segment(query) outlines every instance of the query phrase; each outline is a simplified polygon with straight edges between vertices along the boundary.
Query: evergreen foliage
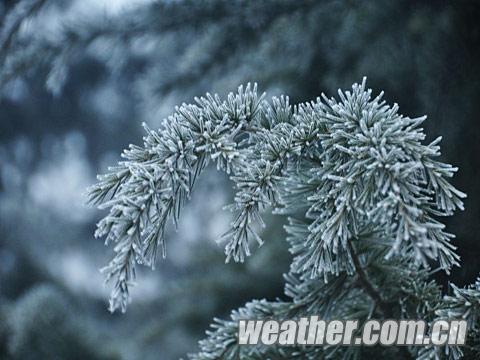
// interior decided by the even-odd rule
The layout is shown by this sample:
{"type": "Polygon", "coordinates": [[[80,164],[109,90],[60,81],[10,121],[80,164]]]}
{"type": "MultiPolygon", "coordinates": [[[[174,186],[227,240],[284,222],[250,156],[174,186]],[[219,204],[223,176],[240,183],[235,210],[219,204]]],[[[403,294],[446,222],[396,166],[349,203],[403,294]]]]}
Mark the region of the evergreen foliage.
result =
{"type": "MultiPolygon", "coordinates": [[[[49,135],[74,129],[87,135],[89,156],[97,160],[138,133],[131,119],[140,117],[156,126],[159,113],[170,112],[169,105],[209,89],[220,92],[253,78],[272,93],[287,92],[296,102],[349,83],[366,73],[374,87],[382,88],[409,113],[425,111],[436,119],[425,123],[428,135],[444,134],[445,159],[463,168],[456,182],[470,194],[467,213],[444,221],[461,239],[462,268],[450,277],[459,283],[470,282],[478,271],[477,261],[478,205],[477,167],[479,70],[478,4],[468,0],[453,2],[267,0],[151,1],[114,16],[102,14],[97,17],[63,13],[74,2],[54,0],[14,0],[0,3],[0,95],[15,93],[0,105],[2,148],[18,135],[48,142],[49,135]],[[99,114],[90,98],[95,98],[122,116],[99,114]],[[122,92],[121,107],[115,105],[115,98],[97,96],[100,90],[122,92]],[[62,26],[55,26],[55,16],[62,19],[62,26]],[[54,98],[42,90],[44,83],[54,98]]],[[[198,336],[195,328],[190,339],[178,331],[184,318],[189,332],[212,312],[219,313],[248,297],[266,296],[272,300],[279,292],[257,286],[262,275],[256,272],[254,282],[248,280],[264,253],[275,254],[279,245],[272,243],[272,231],[260,231],[262,211],[272,206],[276,212],[290,216],[288,241],[295,260],[286,278],[285,299],[281,302],[257,301],[234,313],[233,317],[276,313],[277,317],[305,314],[359,318],[387,316],[389,308],[395,317],[439,318],[464,316],[471,321],[469,344],[461,349],[467,359],[479,358],[480,336],[475,322],[478,311],[478,284],[464,289],[452,286],[446,299],[433,278],[446,280],[441,272],[432,277],[436,262],[445,270],[460,262],[450,243],[450,235],[440,228],[438,211],[449,214],[448,204],[430,207],[428,196],[436,203],[438,195],[423,192],[452,191],[447,184],[435,187],[423,165],[414,171],[404,163],[418,163],[413,150],[395,164],[408,183],[408,196],[397,199],[380,191],[362,204],[372,211],[365,214],[348,208],[348,202],[358,203],[344,190],[353,174],[353,190],[358,190],[354,165],[366,161],[344,151],[360,144],[339,137],[308,159],[309,144],[300,144],[294,155],[266,155],[266,140],[274,153],[287,148],[302,105],[272,116],[286,118],[283,130],[265,114],[288,108],[280,97],[269,105],[261,101],[256,116],[261,128],[236,132],[222,128],[216,140],[231,132],[231,143],[241,156],[220,161],[221,170],[229,168],[239,191],[232,208],[237,220],[224,238],[228,259],[241,260],[250,254],[250,242],[269,242],[268,248],[251,259],[238,279],[238,266],[228,266],[228,275],[216,276],[221,264],[212,260],[213,250],[206,247],[196,253],[182,279],[162,273],[162,282],[176,283],[183,291],[164,290],[143,312],[159,314],[146,322],[140,315],[139,328],[128,324],[140,336],[114,336],[117,346],[135,343],[135,350],[124,351],[123,356],[172,358],[190,346],[189,340],[198,336]],[[157,348],[147,350],[139,340],[147,327],[167,329],[173,322],[177,344],[171,347],[163,335],[148,335],[157,348]],[[207,295],[209,299],[193,314],[178,317],[207,295]],[[337,225],[331,218],[343,203],[347,207],[337,225]],[[256,181],[271,170],[271,185],[256,181]],[[358,227],[371,222],[373,229],[357,234],[358,227]],[[410,229],[402,231],[398,226],[402,218],[410,229]],[[400,218],[401,201],[409,206],[400,218]],[[209,265],[209,274],[197,270],[209,265]],[[254,218],[247,227],[243,221],[254,218]]],[[[29,253],[10,270],[3,256],[0,272],[0,357],[4,354],[11,330],[3,319],[14,306],[2,306],[5,295],[10,301],[33,284],[45,280],[42,272],[50,265],[51,249],[79,247],[88,255],[96,253],[81,232],[66,233],[73,225],[61,226],[46,208],[35,209],[28,186],[14,193],[2,180],[1,227],[5,235],[0,242],[0,257],[12,251],[29,253]],[[31,221],[35,211],[42,215],[41,221],[31,221]]],[[[130,223],[120,214],[102,222],[110,230],[106,236],[118,244],[115,260],[105,269],[117,286],[112,308],[126,307],[129,286],[138,263],[153,265],[157,246],[164,252],[164,234],[156,212],[137,211],[131,202],[124,205],[117,194],[105,207],[128,212],[148,229],[141,235],[119,237],[130,223]]],[[[219,321],[205,342],[197,358],[309,358],[361,356],[379,358],[395,355],[395,349],[313,349],[239,348],[234,347],[235,321],[219,321]]],[[[141,206],[149,200],[137,198],[131,188],[141,177],[162,176],[156,154],[146,171],[134,154],[119,171],[136,173],[125,178],[124,199],[141,206]]],[[[177,220],[176,208],[168,206],[168,197],[176,192],[166,188],[177,186],[175,200],[179,210],[194,184],[174,168],[180,180],[162,179],[160,186],[165,192],[160,207],[166,216],[177,220]]],[[[18,173],[9,163],[10,154],[1,154],[1,176],[12,184],[31,178],[31,172],[18,173]]],[[[460,357],[459,349],[410,349],[411,354],[422,358],[460,357]]],[[[196,170],[199,151],[210,163],[213,150],[194,148],[188,171],[196,170]]],[[[34,170],[39,160],[36,156],[27,163],[21,158],[15,165],[34,170]]],[[[196,147],[196,136],[179,116],[179,129],[186,131],[196,147]]],[[[103,200],[93,195],[92,202],[105,203],[115,191],[114,186],[103,200]]],[[[442,166],[441,179],[454,170],[433,162],[432,167],[442,166]]],[[[105,186],[122,182],[112,174],[105,186]]],[[[275,274],[275,268],[265,261],[263,268],[275,274]]],[[[451,205],[457,207],[459,194],[444,199],[455,199],[451,205]]],[[[43,328],[32,333],[49,338],[43,328]]],[[[155,133],[164,141],[164,126],[155,133]]],[[[41,154],[41,150],[33,147],[28,154],[41,154]]],[[[396,134],[413,134],[417,127],[396,134]]],[[[148,144],[136,154],[146,153],[148,144]]],[[[373,176],[374,182],[387,180],[373,176]]],[[[41,300],[32,307],[45,305],[41,300]]],[[[30,352],[37,351],[29,342],[30,352]]]]}
{"type": "Polygon", "coordinates": [[[74,314],[71,304],[62,292],[53,286],[44,284],[36,286],[21,298],[2,326],[8,326],[8,353],[12,359],[90,359],[94,360],[107,359],[115,359],[115,356],[102,349],[102,344],[94,339],[92,328],[86,327],[82,320],[74,314]]]}
{"type": "MultiPolygon", "coordinates": [[[[114,282],[109,309],[125,311],[137,263],[154,267],[158,247],[165,258],[166,252],[164,233],[169,218],[177,225],[182,207],[190,196],[197,178],[210,162],[230,175],[237,191],[230,209],[235,213],[230,229],[222,237],[227,261],[243,262],[251,253],[251,243],[264,244],[258,232],[264,210],[272,207],[276,213],[288,215],[287,237],[293,259],[285,290],[288,301],[253,301],[232,314],[231,321],[217,320],[207,338],[200,342],[200,353],[192,355],[193,359],[312,358],[356,358],[366,351],[358,347],[297,348],[241,347],[236,345],[237,319],[244,318],[291,317],[314,314],[326,319],[419,318],[430,321],[438,318],[467,318],[471,331],[477,329],[480,298],[478,286],[466,289],[453,288],[453,295],[442,298],[439,286],[430,278],[432,263],[447,272],[460,262],[451,238],[440,219],[463,207],[464,194],[448,182],[457,169],[440,161],[439,138],[428,144],[423,144],[425,136],[421,125],[427,117],[411,118],[400,115],[396,104],[390,106],[382,99],[383,92],[374,98],[364,81],[360,84],[354,84],[351,91],[338,91],[339,99],[322,96],[310,102],[291,106],[288,96],[275,97],[269,102],[250,84],[227,96],[225,100],[211,94],[195,99],[195,104],[183,104],[154,131],[145,126],[144,146],[131,145],[123,154],[124,161],[99,178],[99,183],[89,188],[90,202],[110,211],[99,223],[96,234],[115,244],[115,257],[104,270],[108,279],[114,282]]],[[[378,350],[402,357],[432,358],[439,357],[460,358],[461,348],[404,348],[378,350]]]]}

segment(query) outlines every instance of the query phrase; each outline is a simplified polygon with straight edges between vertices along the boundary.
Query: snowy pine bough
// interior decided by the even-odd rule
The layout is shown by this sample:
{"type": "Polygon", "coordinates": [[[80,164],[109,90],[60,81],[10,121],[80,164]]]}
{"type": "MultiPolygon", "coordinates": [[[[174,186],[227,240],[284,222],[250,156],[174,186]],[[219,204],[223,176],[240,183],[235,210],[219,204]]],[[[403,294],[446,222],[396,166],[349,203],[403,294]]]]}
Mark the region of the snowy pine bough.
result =
{"type": "Polygon", "coordinates": [[[178,222],[181,210],[189,198],[198,177],[211,162],[230,175],[237,190],[231,209],[235,214],[230,229],[223,237],[226,259],[243,262],[251,253],[252,243],[264,244],[257,230],[262,224],[262,211],[269,209],[288,216],[287,238],[293,258],[290,271],[285,277],[287,301],[253,301],[233,313],[230,320],[216,320],[206,339],[200,341],[200,353],[191,355],[191,359],[292,359],[357,358],[370,352],[392,356],[424,359],[459,358],[465,353],[478,354],[479,347],[436,347],[398,348],[237,346],[237,319],[283,318],[316,315],[326,319],[415,318],[431,321],[440,318],[467,318],[471,338],[466,343],[479,342],[480,280],[470,288],[461,289],[453,286],[451,295],[442,297],[441,288],[431,277],[431,263],[446,271],[459,264],[459,257],[440,219],[463,207],[464,194],[448,182],[457,169],[438,160],[440,138],[424,145],[425,134],[420,126],[427,117],[411,118],[399,115],[397,104],[390,106],[382,99],[383,92],[374,98],[364,79],[361,84],[354,84],[351,91],[338,91],[338,99],[322,96],[311,102],[291,106],[288,97],[274,97],[270,102],[257,93],[257,85],[240,86],[237,93],[230,93],[225,100],[211,94],[195,99],[195,104],[182,104],[156,131],[145,126],[144,146],[131,145],[122,155],[124,159],[89,190],[89,201],[110,212],[98,223],[96,235],[114,244],[115,257],[104,269],[107,279],[114,283],[109,309],[125,311],[137,265],[154,266],[158,252],[166,257],[165,228],[169,221],[178,222]]]}

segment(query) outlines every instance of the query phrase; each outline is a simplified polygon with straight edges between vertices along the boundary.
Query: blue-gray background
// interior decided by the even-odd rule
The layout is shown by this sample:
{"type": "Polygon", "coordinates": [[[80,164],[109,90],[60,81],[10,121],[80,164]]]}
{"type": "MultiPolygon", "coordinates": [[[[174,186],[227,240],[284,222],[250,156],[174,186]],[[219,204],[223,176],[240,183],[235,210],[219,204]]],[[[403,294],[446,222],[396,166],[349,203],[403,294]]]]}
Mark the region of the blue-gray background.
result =
{"type": "MultiPolygon", "coordinates": [[[[142,143],[142,120],[154,127],[178,105],[208,91],[224,94],[243,83],[256,82],[268,95],[289,94],[293,102],[309,101],[324,92],[330,95],[368,76],[368,85],[376,91],[385,90],[387,101],[399,103],[401,113],[410,116],[429,115],[425,128],[430,140],[442,135],[442,159],[461,168],[452,183],[468,194],[465,211],[447,220],[449,231],[457,235],[455,242],[464,264],[449,275],[436,274],[438,282],[462,285],[473,282],[479,273],[480,191],[478,180],[480,125],[480,3],[476,1],[310,1],[306,0],[252,1],[165,1],[47,0],[36,14],[21,25],[18,36],[0,57],[4,64],[0,97],[0,359],[175,359],[193,351],[214,316],[223,317],[249,299],[283,297],[282,273],[288,271],[289,257],[280,218],[269,217],[265,232],[266,244],[242,265],[224,263],[223,249],[214,242],[227,227],[230,216],[221,209],[232,200],[231,183],[211,170],[207,172],[196,188],[195,196],[182,214],[180,227],[168,233],[168,260],[160,261],[155,271],[142,271],[127,314],[108,314],[106,304],[109,290],[98,271],[113,253],[92,235],[102,212],[83,206],[85,188],[96,180],[94,176],[119,160],[120,151],[131,143],[142,143]],[[8,57],[20,59],[18,68],[9,68],[8,57]]],[[[0,2],[0,34],[7,28],[8,14],[17,9],[18,1],[0,2]]]]}

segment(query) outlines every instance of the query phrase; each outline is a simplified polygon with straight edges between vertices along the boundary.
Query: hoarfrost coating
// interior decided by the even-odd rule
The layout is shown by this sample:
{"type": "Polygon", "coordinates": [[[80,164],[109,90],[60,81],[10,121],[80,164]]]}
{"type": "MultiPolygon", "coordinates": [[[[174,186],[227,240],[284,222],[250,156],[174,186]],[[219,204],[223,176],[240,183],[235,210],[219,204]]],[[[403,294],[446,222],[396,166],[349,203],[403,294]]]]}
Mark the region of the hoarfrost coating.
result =
{"type": "Polygon", "coordinates": [[[224,236],[227,260],[243,261],[251,253],[250,242],[264,243],[252,224],[262,223],[261,211],[271,204],[284,213],[302,204],[307,204],[306,217],[313,220],[298,238],[295,223],[288,226],[294,255],[293,270],[311,276],[328,278],[328,274],[353,273],[354,266],[351,254],[351,241],[374,233],[389,242],[387,258],[400,254],[425,267],[430,259],[437,260],[445,271],[458,264],[458,256],[449,240],[453,237],[435,217],[449,215],[457,208],[464,208],[461,200],[465,195],[446,181],[458,169],[435,160],[439,155],[439,138],[427,145],[421,144],[425,137],[420,125],[427,117],[411,118],[399,115],[397,103],[390,107],[382,100],[383,92],[372,99],[372,90],[366,88],[365,80],[360,84],[354,84],[351,91],[339,91],[339,100],[323,96],[311,102],[292,106],[287,97],[273,98],[270,104],[249,84],[222,100],[216,95],[197,98],[194,105],[182,104],[157,132],[145,126],[147,133],[143,146],[132,145],[122,154],[125,160],[107,174],[99,177],[99,183],[90,188],[90,201],[111,211],[98,225],[96,236],[106,236],[106,243],[115,242],[115,257],[104,270],[115,282],[110,308],[125,310],[129,297],[129,287],[135,278],[135,265],[142,264],[153,266],[159,245],[164,257],[166,253],[164,230],[169,217],[177,224],[181,208],[190,195],[197,177],[211,160],[219,169],[233,174],[232,178],[238,190],[231,208],[236,214],[230,230],[224,236]],[[295,205],[288,198],[299,193],[299,176],[312,189],[311,193],[295,205]],[[308,171],[301,167],[310,164],[308,171]]]}

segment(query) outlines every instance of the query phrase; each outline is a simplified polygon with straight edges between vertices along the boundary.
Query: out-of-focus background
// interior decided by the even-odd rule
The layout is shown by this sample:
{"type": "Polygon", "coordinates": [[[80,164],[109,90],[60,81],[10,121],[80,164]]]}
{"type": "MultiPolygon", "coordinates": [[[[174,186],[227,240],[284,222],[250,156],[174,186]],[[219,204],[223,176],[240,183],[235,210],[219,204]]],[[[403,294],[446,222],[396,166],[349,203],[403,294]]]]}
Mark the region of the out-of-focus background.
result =
{"type": "Polygon", "coordinates": [[[231,182],[213,170],[205,173],[183,215],[178,231],[172,228],[168,236],[168,259],[159,262],[156,271],[142,270],[132,295],[133,301],[126,314],[109,314],[106,303],[109,291],[99,271],[113,253],[92,235],[102,212],[84,206],[86,187],[95,182],[95,175],[118,161],[120,152],[131,143],[142,143],[142,120],[154,127],[178,105],[208,91],[224,95],[242,83],[255,82],[269,95],[288,94],[294,103],[310,100],[324,92],[329,95],[367,76],[369,88],[385,91],[388,103],[398,102],[402,113],[409,116],[430,115],[424,126],[430,140],[442,135],[442,160],[460,167],[453,183],[468,195],[465,210],[447,221],[464,264],[449,274],[435,275],[439,283],[471,284],[480,272],[480,185],[478,180],[480,161],[480,1],[350,1],[270,0],[259,1],[115,0],[12,0],[0,2],[0,359],[176,359],[194,351],[213,317],[223,317],[249,299],[283,297],[283,273],[287,271],[290,259],[280,218],[269,217],[264,236],[268,241],[244,264],[224,264],[223,249],[214,242],[228,226],[229,215],[221,209],[232,200],[231,182]]]}

